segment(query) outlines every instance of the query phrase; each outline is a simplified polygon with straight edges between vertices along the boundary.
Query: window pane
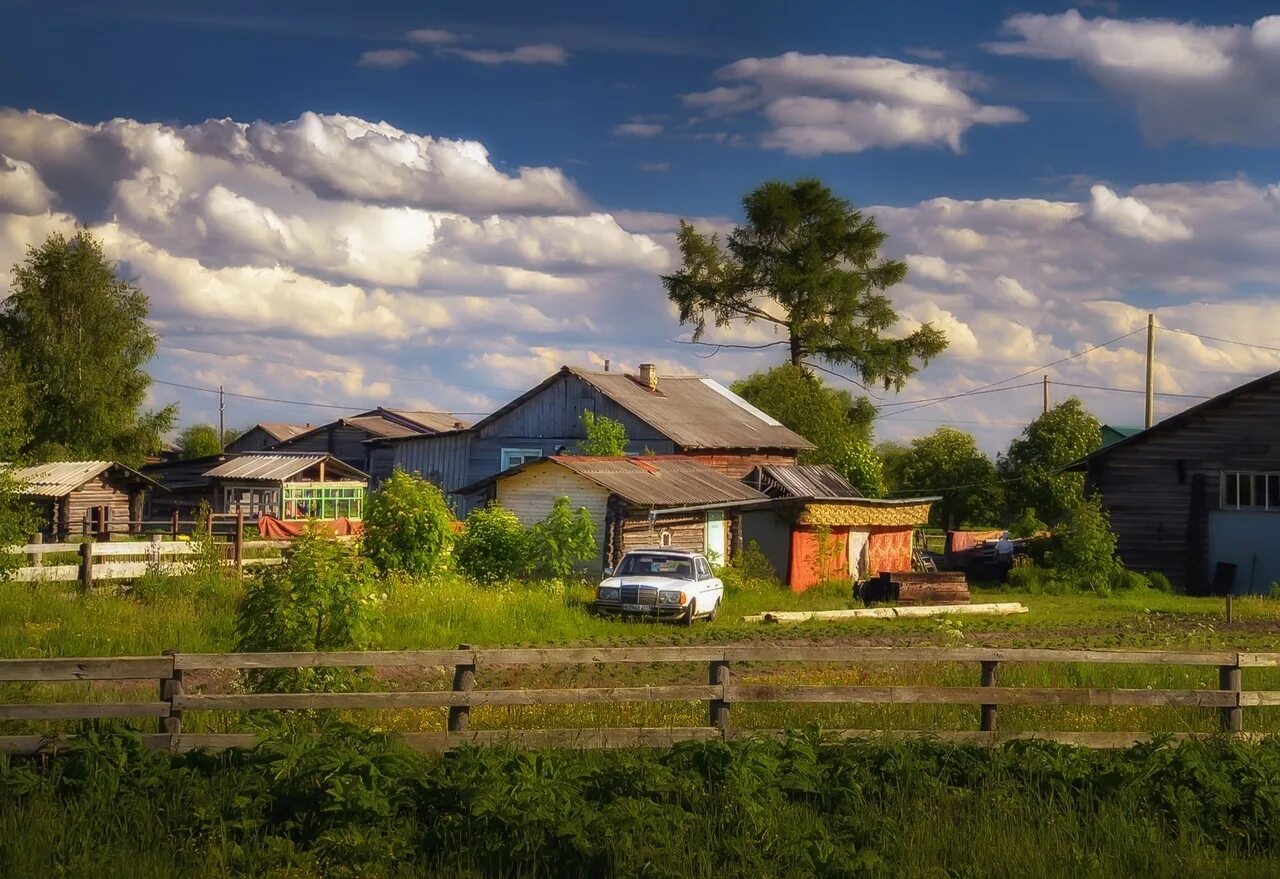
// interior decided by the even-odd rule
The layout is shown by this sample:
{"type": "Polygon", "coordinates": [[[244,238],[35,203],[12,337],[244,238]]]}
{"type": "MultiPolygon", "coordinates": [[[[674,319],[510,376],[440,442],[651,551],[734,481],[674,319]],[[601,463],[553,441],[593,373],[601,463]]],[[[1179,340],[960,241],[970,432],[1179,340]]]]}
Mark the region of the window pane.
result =
{"type": "Polygon", "coordinates": [[[1280,474],[1268,474],[1267,479],[1267,505],[1268,509],[1280,509],[1280,474]]]}
{"type": "Polygon", "coordinates": [[[1264,474],[1256,474],[1252,476],[1253,491],[1252,494],[1252,506],[1259,507],[1265,507],[1266,503],[1266,479],[1264,474]]]}
{"type": "Polygon", "coordinates": [[[1238,483],[1238,474],[1234,473],[1224,473],[1224,507],[1229,508],[1236,508],[1239,502],[1238,483]]]}

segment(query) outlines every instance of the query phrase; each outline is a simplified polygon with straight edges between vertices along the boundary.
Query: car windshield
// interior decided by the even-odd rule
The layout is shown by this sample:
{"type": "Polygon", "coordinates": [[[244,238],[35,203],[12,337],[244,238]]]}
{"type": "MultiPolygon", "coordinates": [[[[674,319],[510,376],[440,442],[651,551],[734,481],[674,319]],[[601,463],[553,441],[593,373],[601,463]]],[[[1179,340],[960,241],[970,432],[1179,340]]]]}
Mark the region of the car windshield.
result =
{"type": "Polygon", "coordinates": [[[695,576],[691,558],[667,555],[633,553],[625,556],[614,575],[617,576],[656,576],[688,580],[692,580],[695,576]]]}

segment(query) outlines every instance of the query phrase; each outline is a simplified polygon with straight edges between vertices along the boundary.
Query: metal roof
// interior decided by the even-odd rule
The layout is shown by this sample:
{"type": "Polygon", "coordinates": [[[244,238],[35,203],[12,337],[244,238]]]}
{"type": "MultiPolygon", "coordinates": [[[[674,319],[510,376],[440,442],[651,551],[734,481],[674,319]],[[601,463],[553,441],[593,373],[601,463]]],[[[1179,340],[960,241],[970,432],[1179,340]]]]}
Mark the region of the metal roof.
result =
{"type": "Polygon", "coordinates": [[[234,456],[204,473],[204,477],[264,481],[286,481],[323,461],[328,474],[358,480],[367,480],[367,475],[353,467],[326,453],[270,453],[247,453],[234,456]]]}
{"type": "Polygon", "coordinates": [[[727,503],[744,501],[767,500],[766,496],[738,480],[691,459],[677,456],[598,457],[562,455],[536,459],[457,490],[456,494],[468,494],[529,468],[543,466],[560,466],[599,485],[634,505],[656,507],[727,503]]]}
{"type": "Polygon", "coordinates": [[[651,390],[636,377],[620,372],[594,371],[565,365],[558,372],[474,425],[477,429],[518,407],[565,375],[572,375],[595,388],[602,394],[685,449],[764,449],[809,450],[814,448],[812,443],[784,426],[719,383],[707,378],[685,375],[658,376],[657,390],[651,390]]]}
{"type": "Polygon", "coordinates": [[[159,487],[158,483],[130,468],[108,461],[76,461],[49,463],[19,468],[13,471],[14,479],[23,485],[21,492],[24,495],[46,497],[63,497],[75,491],[86,483],[113,469],[118,469],[134,479],[159,487]]]}
{"type": "Polygon", "coordinates": [[[829,465],[762,465],[755,468],[744,481],[771,496],[820,500],[862,499],[863,495],[848,480],[829,465]]]}
{"type": "Polygon", "coordinates": [[[384,408],[383,411],[421,426],[427,432],[440,432],[449,431],[466,427],[466,423],[451,413],[430,411],[384,408]]]}
{"type": "Polygon", "coordinates": [[[279,422],[261,422],[254,426],[261,429],[269,436],[277,442],[297,436],[312,429],[310,425],[303,425],[279,422]]]}

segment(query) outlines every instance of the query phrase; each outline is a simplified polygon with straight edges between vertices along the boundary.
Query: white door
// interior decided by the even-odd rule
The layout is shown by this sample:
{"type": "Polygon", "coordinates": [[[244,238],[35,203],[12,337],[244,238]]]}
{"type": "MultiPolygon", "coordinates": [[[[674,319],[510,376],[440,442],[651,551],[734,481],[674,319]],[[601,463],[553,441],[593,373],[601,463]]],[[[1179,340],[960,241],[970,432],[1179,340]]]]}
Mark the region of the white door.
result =
{"type": "Polygon", "coordinates": [[[708,557],[714,564],[723,564],[727,561],[726,542],[726,530],[723,510],[707,511],[705,530],[705,550],[708,557]]]}

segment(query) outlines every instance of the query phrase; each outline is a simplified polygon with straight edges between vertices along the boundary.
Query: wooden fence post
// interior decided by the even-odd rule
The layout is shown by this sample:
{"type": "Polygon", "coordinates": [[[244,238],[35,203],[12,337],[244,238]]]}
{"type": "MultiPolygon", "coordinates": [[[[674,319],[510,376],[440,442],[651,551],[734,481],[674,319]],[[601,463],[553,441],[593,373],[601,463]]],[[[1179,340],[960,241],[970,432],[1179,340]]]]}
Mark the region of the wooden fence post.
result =
{"type": "Polygon", "coordinates": [[[150,545],[148,549],[148,561],[159,573],[161,561],[161,551],[160,546],[162,535],[153,533],[150,537],[150,545]]]}
{"type": "Polygon", "coordinates": [[[1222,728],[1229,732],[1239,732],[1243,730],[1242,717],[1242,707],[1240,707],[1240,699],[1242,688],[1242,672],[1237,655],[1235,664],[1219,666],[1219,689],[1233,691],[1236,697],[1234,706],[1222,708],[1221,713],[1222,728]]]}
{"type": "MultiPolygon", "coordinates": [[[[41,550],[34,550],[28,554],[28,560],[30,565],[35,566],[42,566],[43,560],[43,554],[41,550]]],[[[37,546],[43,544],[43,532],[37,532],[30,538],[30,543],[37,546]]]]}
{"type": "Polygon", "coordinates": [[[233,552],[233,560],[237,571],[241,571],[243,567],[244,520],[244,515],[243,508],[237,504],[233,552]]]}
{"type": "MultiPolygon", "coordinates": [[[[984,732],[994,732],[997,728],[997,704],[981,704],[980,730],[984,732]]],[[[999,663],[995,661],[981,661],[981,687],[997,687],[997,674],[999,663]]]]}
{"type": "MultiPolygon", "coordinates": [[[[159,732],[173,736],[181,735],[182,729],[182,708],[173,708],[173,701],[183,695],[183,669],[173,668],[170,678],[162,678],[159,682],[159,700],[170,704],[168,717],[159,718],[159,732]]],[[[163,651],[164,656],[175,656],[178,651],[172,649],[163,651]]]]}
{"type": "Polygon", "coordinates": [[[730,704],[727,691],[730,684],[731,676],[730,661],[726,660],[714,660],[709,663],[709,685],[721,687],[721,698],[714,698],[709,701],[709,725],[718,730],[722,739],[728,739],[730,732],[730,704]]]}
{"type": "Polygon", "coordinates": [[[171,515],[171,533],[174,540],[176,540],[179,536],[180,517],[178,508],[175,506],[171,515]]]}
{"type": "Polygon", "coordinates": [[[98,540],[105,542],[110,541],[110,522],[109,524],[110,506],[103,505],[98,507],[99,514],[98,519],[99,527],[98,540]]]}
{"type": "Polygon", "coordinates": [[[80,570],[79,572],[81,589],[87,593],[92,587],[93,549],[94,547],[92,542],[82,542],[80,545],[80,570]]]}
{"type": "MultiPolygon", "coordinates": [[[[475,676],[475,666],[473,661],[468,657],[469,662],[456,664],[452,688],[454,692],[467,692],[473,689],[475,676]]],[[[466,705],[456,705],[449,708],[447,727],[448,732],[462,732],[467,728],[469,721],[470,707],[466,705]]],[[[465,644],[459,644],[458,649],[462,651],[472,651],[471,645],[465,644]]]]}

